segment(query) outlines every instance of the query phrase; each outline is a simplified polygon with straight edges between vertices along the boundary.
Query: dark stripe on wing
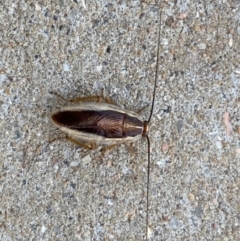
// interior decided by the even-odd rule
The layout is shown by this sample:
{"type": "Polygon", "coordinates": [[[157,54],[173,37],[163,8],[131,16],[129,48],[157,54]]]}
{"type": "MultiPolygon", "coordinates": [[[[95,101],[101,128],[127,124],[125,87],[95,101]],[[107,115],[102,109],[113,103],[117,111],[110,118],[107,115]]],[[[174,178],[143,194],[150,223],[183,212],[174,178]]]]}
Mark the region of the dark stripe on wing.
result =
{"type": "Polygon", "coordinates": [[[129,136],[134,136],[138,135],[142,133],[142,122],[138,118],[126,115],[126,114],[115,111],[110,111],[106,110],[104,111],[82,110],[80,111],[61,111],[54,114],[52,116],[53,121],[60,126],[64,126],[70,129],[92,134],[108,138],[123,138],[129,136]]]}

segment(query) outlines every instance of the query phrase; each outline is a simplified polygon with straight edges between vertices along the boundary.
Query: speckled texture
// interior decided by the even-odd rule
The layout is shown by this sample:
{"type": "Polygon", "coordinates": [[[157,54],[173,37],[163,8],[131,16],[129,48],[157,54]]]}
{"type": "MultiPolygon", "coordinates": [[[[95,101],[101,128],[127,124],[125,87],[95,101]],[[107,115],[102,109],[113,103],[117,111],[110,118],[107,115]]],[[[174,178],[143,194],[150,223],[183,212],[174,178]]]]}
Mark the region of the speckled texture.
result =
{"type": "MultiPolygon", "coordinates": [[[[132,240],[143,240],[145,235],[147,146],[145,139],[131,146],[121,145],[102,156],[100,147],[92,151],[87,151],[63,139],[50,143],[52,139],[62,135],[50,122],[51,113],[67,103],[52,93],[56,92],[68,99],[85,96],[104,94],[126,109],[137,110],[151,104],[156,58],[157,34],[159,26],[159,8],[162,12],[161,57],[155,108],[150,131],[151,144],[150,207],[149,220],[152,233],[151,240],[238,240],[240,236],[240,200],[239,196],[240,176],[240,4],[238,0],[194,1],[118,1],[114,3],[110,1],[60,0],[36,1],[2,1],[0,8],[0,37],[1,41],[0,76],[0,134],[0,192],[0,240],[132,240]]],[[[147,107],[143,112],[143,119],[147,119],[149,112],[147,107]]]]}

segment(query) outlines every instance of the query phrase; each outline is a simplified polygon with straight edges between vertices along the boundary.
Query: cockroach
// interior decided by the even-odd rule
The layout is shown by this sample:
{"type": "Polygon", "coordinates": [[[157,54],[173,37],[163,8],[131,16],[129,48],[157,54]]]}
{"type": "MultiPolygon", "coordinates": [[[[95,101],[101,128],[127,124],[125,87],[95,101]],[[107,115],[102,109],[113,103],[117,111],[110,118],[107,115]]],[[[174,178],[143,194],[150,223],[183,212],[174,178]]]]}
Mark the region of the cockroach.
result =
{"type": "Polygon", "coordinates": [[[149,219],[149,186],[150,164],[150,142],[148,134],[149,130],[149,124],[153,113],[156,89],[158,76],[160,43],[161,21],[161,12],[160,15],[160,24],[158,34],[157,59],[156,63],[153,96],[150,114],[147,121],[142,121],[140,115],[131,111],[123,110],[118,106],[114,104],[109,100],[105,100],[105,103],[99,102],[100,96],[94,96],[79,98],[72,101],[75,102],[82,102],[77,104],[61,108],[58,112],[53,113],[51,117],[53,124],[62,131],[66,133],[69,140],[85,148],[92,149],[97,144],[104,144],[114,146],[123,143],[131,143],[137,141],[142,137],[146,137],[148,145],[147,183],[146,212],[146,239],[148,239],[149,219]]]}

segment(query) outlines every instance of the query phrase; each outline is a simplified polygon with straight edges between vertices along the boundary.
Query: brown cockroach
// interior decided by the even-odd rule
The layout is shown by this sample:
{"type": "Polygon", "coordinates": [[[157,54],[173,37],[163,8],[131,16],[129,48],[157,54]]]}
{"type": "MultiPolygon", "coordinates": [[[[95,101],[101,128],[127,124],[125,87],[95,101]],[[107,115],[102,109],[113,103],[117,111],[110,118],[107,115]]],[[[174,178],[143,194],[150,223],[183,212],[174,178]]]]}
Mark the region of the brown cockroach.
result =
{"type": "Polygon", "coordinates": [[[146,220],[146,239],[148,239],[149,221],[149,186],[150,164],[150,141],[148,136],[149,128],[149,124],[153,113],[158,74],[160,43],[161,21],[161,12],[160,14],[160,25],[158,35],[157,57],[155,73],[153,96],[150,114],[147,121],[142,121],[140,116],[136,113],[131,111],[123,110],[118,106],[107,100],[105,103],[96,102],[101,97],[95,96],[79,98],[73,101],[75,102],[82,101],[82,103],[61,108],[58,112],[53,113],[51,117],[52,121],[56,127],[67,134],[67,139],[85,148],[92,149],[95,144],[104,144],[112,146],[123,143],[131,143],[139,140],[142,136],[147,138],[148,146],[148,154],[147,177],[146,220]],[[88,102],[94,100],[95,102],[88,102]]]}

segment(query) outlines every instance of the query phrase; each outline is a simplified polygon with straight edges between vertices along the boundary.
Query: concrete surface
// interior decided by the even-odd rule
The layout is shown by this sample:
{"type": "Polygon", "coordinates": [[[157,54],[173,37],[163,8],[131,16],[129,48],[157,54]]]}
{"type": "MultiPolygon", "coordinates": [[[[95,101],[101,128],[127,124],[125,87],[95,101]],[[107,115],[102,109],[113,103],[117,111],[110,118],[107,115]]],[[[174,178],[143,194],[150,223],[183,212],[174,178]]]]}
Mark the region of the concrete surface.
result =
{"type": "MultiPolygon", "coordinates": [[[[52,93],[56,92],[68,99],[85,96],[104,94],[126,109],[137,110],[151,103],[156,59],[157,33],[159,26],[159,8],[162,12],[161,58],[156,99],[150,134],[151,144],[150,207],[149,218],[152,240],[220,240],[224,241],[239,240],[240,234],[240,175],[240,4],[238,0],[192,1],[111,1],[60,0],[56,1],[2,1],[0,7],[0,34],[1,42],[0,73],[0,130],[1,134],[0,143],[0,240],[145,240],[147,143],[144,139],[131,146],[121,145],[102,156],[100,147],[92,151],[85,150],[63,139],[50,143],[52,139],[62,135],[50,122],[51,112],[68,103],[52,93]]],[[[143,119],[147,119],[149,112],[148,107],[142,113],[143,119]]]]}

